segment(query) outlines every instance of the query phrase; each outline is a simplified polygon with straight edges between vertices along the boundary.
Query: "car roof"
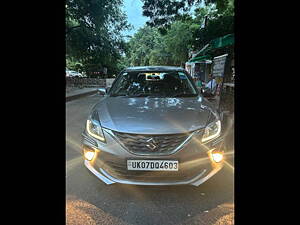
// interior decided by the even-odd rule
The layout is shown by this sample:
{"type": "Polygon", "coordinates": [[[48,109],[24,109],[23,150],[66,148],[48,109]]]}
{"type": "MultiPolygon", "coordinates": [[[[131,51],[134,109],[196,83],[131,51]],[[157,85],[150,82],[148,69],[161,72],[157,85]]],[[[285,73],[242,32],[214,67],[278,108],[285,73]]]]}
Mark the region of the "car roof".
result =
{"type": "Polygon", "coordinates": [[[126,68],[123,72],[140,71],[160,71],[158,72],[167,71],[184,71],[185,69],[181,67],[169,66],[139,66],[135,67],[130,67],[126,68]]]}

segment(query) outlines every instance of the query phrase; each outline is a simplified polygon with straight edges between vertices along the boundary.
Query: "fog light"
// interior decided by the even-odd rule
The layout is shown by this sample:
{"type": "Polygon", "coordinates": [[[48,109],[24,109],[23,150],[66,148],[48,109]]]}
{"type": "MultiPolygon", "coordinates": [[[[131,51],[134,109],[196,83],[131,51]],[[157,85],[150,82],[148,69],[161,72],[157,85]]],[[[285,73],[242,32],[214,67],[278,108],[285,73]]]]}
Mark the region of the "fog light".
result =
{"type": "Polygon", "coordinates": [[[213,160],[217,163],[222,161],[223,157],[223,153],[221,152],[212,152],[212,156],[213,160]]]}
{"type": "Polygon", "coordinates": [[[85,151],[84,155],[87,160],[91,161],[93,158],[95,154],[95,152],[93,151],[85,151]]]}

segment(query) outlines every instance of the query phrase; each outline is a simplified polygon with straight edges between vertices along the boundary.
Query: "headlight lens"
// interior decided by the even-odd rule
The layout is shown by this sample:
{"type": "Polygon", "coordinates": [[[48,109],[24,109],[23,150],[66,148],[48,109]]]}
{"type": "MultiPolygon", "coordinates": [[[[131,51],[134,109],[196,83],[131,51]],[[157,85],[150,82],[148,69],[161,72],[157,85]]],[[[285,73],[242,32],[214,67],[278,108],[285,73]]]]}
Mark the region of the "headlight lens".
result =
{"type": "Polygon", "coordinates": [[[217,163],[221,162],[223,159],[223,153],[221,152],[212,152],[212,159],[217,163]]]}
{"type": "Polygon", "coordinates": [[[90,161],[94,158],[95,155],[95,151],[85,151],[84,154],[85,158],[90,161]]]}
{"type": "Polygon", "coordinates": [[[211,123],[205,128],[204,133],[202,137],[202,142],[206,142],[215,138],[219,136],[221,132],[221,123],[219,119],[218,121],[211,123]]]}
{"type": "Polygon", "coordinates": [[[103,142],[105,142],[105,138],[100,124],[98,121],[92,119],[88,119],[86,125],[86,130],[89,135],[103,142]]]}

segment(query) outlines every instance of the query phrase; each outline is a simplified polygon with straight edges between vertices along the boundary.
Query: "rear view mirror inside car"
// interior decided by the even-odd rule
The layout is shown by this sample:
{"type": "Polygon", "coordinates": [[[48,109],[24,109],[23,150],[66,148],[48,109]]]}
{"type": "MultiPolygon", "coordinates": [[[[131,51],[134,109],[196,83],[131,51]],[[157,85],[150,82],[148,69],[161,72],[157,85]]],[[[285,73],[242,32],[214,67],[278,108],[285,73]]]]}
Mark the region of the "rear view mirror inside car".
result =
{"type": "Polygon", "coordinates": [[[164,74],[162,73],[145,73],[146,80],[149,81],[158,81],[164,79],[164,74]]]}

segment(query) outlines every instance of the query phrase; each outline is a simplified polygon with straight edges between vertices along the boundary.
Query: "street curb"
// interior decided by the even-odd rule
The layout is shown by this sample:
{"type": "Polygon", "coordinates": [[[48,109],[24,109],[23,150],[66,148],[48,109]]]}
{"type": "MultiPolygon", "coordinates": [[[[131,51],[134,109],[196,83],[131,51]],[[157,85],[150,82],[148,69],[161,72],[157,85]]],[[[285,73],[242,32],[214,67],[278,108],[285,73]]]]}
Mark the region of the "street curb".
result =
{"type": "Polygon", "coordinates": [[[66,102],[67,102],[80,98],[90,95],[97,93],[97,90],[92,91],[83,93],[70,96],[66,96],[66,102]]]}

